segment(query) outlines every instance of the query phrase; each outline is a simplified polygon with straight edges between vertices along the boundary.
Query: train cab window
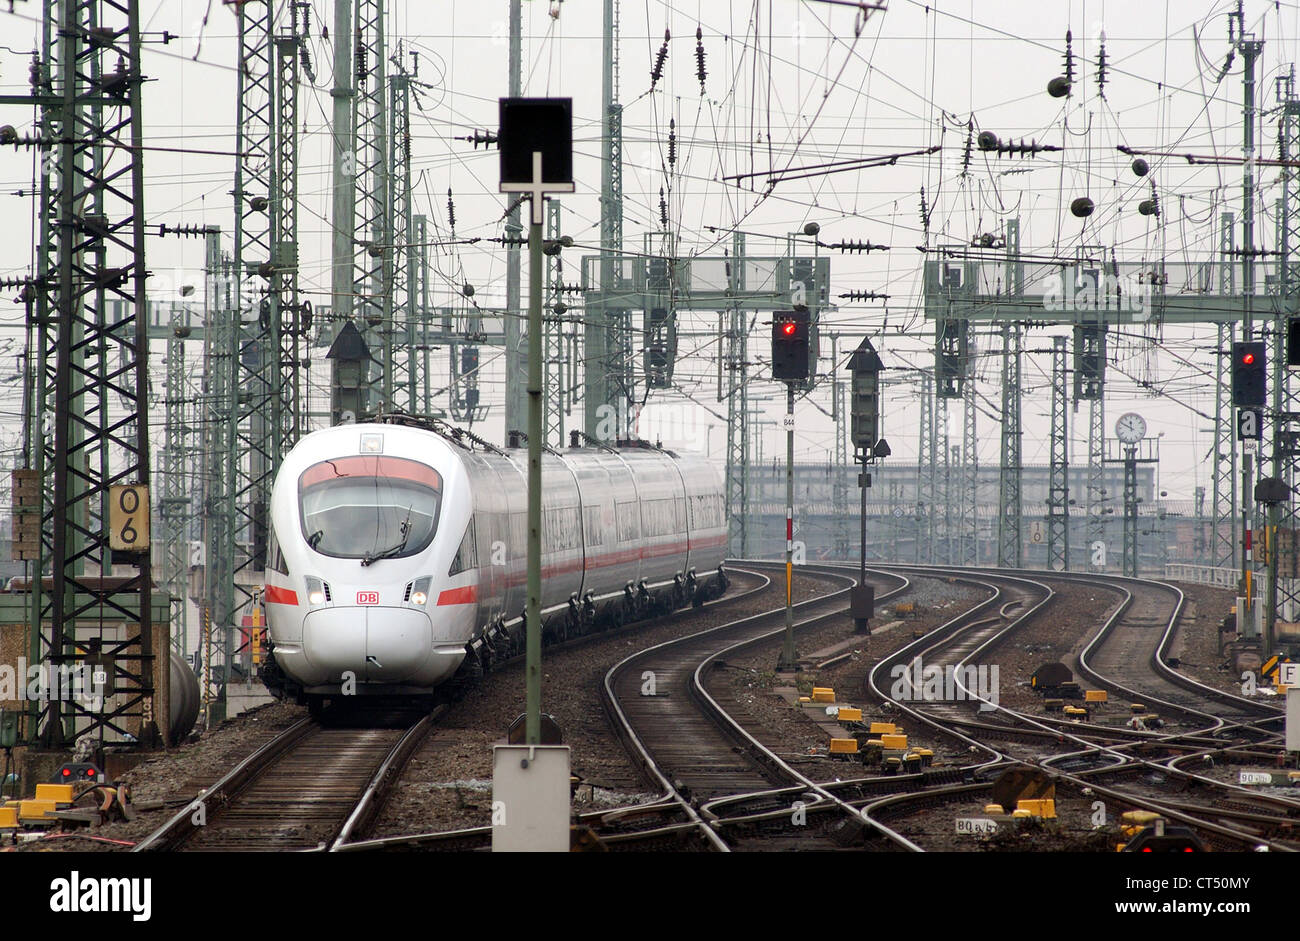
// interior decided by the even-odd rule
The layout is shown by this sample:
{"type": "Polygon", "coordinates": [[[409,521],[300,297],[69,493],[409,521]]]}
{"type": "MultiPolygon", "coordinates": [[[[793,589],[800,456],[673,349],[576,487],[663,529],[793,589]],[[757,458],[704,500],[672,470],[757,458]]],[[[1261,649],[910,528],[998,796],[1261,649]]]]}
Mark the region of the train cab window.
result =
{"type": "Polygon", "coordinates": [[[312,550],[331,557],[360,559],[366,565],[383,559],[413,556],[428,547],[436,530],[442,494],[442,477],[432,468],[416,461],[380,455],[354,455],[321,462],[307,469],[299,479],[300,511],[303,536],[312,550]]]}
{"type": "Polygon", "coordinates": [[[474,520],[471,518],[459,547],[449,569],[448,575],[453,576],[465,571],[474,569],[478,567],[474,520]]]}

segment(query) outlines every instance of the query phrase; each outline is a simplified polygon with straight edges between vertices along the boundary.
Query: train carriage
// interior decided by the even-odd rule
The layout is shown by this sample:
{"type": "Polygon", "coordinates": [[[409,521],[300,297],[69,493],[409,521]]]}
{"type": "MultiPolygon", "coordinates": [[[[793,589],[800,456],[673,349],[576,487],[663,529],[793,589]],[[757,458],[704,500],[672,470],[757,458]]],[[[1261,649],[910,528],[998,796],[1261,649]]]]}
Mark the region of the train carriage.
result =
{"type": "MultiPolygon", "coordinates": [[[[329,698],[352,695],[429,695],[449,681],[458,684],[522,649],[526,585],[527,453],[521,449],[498,449],[466,436],[460,439],[410,418],[338,426],[306,435],[284,460],[271,494],[271,553],[264,596],[272,658],[263,676],[271,690],[318,706],[329,698]]],[[[705,460],[636,443],[618,448],[572,448],[543,456],[542,533],[542,622],[549,637],[562,638],[719,594],[723,590],[726,525],[719,474],[705,460]]]]}

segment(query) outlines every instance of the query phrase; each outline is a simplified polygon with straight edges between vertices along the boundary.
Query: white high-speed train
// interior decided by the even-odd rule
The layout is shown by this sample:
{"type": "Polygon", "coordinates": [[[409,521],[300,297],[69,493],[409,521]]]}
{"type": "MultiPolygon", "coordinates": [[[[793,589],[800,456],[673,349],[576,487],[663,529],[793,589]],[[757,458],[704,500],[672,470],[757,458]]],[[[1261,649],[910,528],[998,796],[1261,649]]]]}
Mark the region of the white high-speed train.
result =
{"type": "MultiPolygon", "coordinates": [[[[340,425],[309,434],[285,457],[273,487],[264,598],[272,657],[262,674],[271,690],[321,709],[326,700],[349,695],[428,695],[445,682],[470,680],[500,659],[522,651],[526,584],[527,451],[496,448],[465,434],[399,415],[375,423],[340,425]]],[[[635,442],[616,448],[573,448],[543,455],[542,595],[545,636],[557,640],[723,593],[726,520],[720,477],[707,461],[635,442]]]]}

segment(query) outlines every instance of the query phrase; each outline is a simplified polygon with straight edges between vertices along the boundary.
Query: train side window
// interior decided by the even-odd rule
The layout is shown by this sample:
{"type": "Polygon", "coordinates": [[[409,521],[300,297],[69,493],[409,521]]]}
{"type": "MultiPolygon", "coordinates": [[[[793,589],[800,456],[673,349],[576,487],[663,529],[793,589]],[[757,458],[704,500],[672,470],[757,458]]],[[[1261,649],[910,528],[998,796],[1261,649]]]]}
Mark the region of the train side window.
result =
{"type": "Polygon", "coordinates": [[[602,532],[600,522],[601,518],[599,506],[587,506],[583,508],[585,535],[585,545],[590,546],[598,546],[602,544],[602,532]]]}
{"type": "Polygon", "coordinates": [[[579,531],[580,521],[577,507],[563,507],[546,511],[544,515],[544,545],[548,551],[567,551],[577,548],[579,544],[579,531]]]}
{"type": "Polygon", "coordinates": [[[478,567],[474,519],[471,518],[459,547],[449,569],[448,575],[452,576],[478,567]]]}
{"type": "Polygon", "coordinates": [[[638,505],[634,502],[616,503],[618,537],[620,542],[627,542],[634,541],[639,538],[639,532],[638,505]]]}
{"type": "Polygon", "coordinates": [[[281,551],[275,531],[274,526],[268,526],[267,567],[283,575],[289,575],[289,569],[281,551]]]}

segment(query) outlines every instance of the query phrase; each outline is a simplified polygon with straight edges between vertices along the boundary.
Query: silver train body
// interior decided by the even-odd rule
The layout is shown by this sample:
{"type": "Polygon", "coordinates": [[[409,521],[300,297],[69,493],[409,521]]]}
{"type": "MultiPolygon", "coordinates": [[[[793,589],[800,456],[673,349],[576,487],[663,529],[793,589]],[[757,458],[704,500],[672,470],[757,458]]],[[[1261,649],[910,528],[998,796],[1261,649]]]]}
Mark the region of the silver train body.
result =
{"type": "MultiPolygon", "coordinates": [[[[522,650],[526,584],[527,451],[473,447],[411,422],[341,425],[309,434],[285,457],[273,488],[264,601],[273,660],[263,677],[274,691],[316,705],[339,695],[417,695],[490,668],[493,662],[522,650]]],[[[725,508],[719,475],[705,460],[644,446],[570,450],[543,456],[542,601],[544,629],[550,638],[562,638],[720,594],[727,583],[722,568],[726,538],[725,508]]]]}

